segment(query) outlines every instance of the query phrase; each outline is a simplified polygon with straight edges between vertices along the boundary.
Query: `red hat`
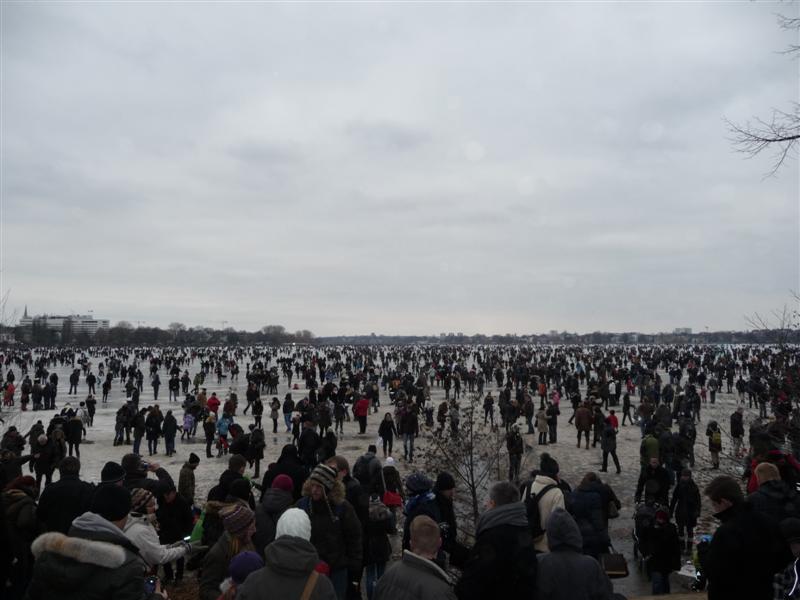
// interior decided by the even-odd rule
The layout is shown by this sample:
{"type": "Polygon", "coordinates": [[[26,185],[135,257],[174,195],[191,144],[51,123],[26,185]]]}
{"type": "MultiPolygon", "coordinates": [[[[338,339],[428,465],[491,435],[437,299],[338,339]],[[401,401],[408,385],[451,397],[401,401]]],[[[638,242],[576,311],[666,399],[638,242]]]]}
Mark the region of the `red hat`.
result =
{"type": "Polygon", "coordinates": [[[276,476],[271,485],[271,488],[278,489],[288,492],[293,492],[294,486],[293,481],[290,476],[284,474],[280,474],[276,476]]]}

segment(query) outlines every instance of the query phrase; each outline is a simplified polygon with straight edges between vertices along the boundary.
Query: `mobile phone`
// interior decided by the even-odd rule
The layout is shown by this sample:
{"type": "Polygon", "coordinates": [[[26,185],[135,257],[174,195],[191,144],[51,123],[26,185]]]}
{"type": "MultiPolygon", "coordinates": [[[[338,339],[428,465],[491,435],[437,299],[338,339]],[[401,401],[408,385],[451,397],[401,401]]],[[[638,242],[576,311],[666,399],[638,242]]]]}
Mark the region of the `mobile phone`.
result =
{"type": "Polygon", "coordinates": [[[158,583],[158,578],[154,576],[145,578],[145,592],[148,594],[152,594],[155,592],[157,581],[158,583]]]}
{"type": "Polygon", "coordinates": [[[184,542],[189,542],[191,538],[191,535],[187,535],[189,536],[185,536],[183,539],[184,542]]]}
{"type": "Polygon", "coordinates": [[[145,470],[149,468],[150,467],[150,463],[145,461],[140,461],[140,468],[145,470]]]}

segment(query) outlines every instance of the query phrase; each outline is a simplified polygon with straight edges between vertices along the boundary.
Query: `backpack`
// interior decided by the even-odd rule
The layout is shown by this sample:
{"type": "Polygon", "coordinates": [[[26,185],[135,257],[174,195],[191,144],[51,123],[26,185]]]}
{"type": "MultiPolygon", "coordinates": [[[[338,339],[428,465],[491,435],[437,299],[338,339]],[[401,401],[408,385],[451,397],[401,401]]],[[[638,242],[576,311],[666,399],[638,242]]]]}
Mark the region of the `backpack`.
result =
{"type": "Polygon", "coordinates": [[[387,520],[391,517],[391,512],[382,501],[379,495],[371,495],[369,501],[369,506],[368,513],[370,522],[381,522],[387,520]]]}
{"type": "Polygon", "coordinates": [[[524,501],[531,537],[535,540],[545,534],[545,530],[541,523],[541,515],[539,507],[539,502],[546,493],[553,489],[558,489],[557,484],[548,484],[534,496],[530,495],[533,483],[531,482],[525,486],[524,501]]]}
{"type": "Polygon", "coordinates": [[[721,435],[721,431],[717,430],[713,432],[712,431],[711,440],[712,445],[718,448],[721,448],[722,440],[721,435]]]}

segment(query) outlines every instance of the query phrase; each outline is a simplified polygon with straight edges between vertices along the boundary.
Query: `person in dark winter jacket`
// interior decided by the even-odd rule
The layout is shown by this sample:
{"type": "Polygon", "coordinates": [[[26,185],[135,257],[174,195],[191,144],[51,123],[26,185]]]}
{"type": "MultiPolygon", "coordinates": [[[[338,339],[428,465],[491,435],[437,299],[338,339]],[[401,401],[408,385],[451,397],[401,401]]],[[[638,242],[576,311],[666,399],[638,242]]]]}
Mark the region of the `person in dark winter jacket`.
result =
{"type": "Polygon", "coordinates": [[[174,487],[174,483],[170,474],[157,463],[145,463],[140,457],[135,454],[128,454],[122,457],[121,465],[125,472],[125,477],[123,481],[123,486],[130,491],[137,488],[143,488],[157,496],[165,489],[170,487],[174,487]],[[154,473],[158,479],[151,479],[147,477],[148,473],[154,473]]]}
{"type": "Polygon", "coordinates": [[[673,571],[679,570],[681,565],[681,551],[677,529],[674,524],[669,522],[669,513],[664,510],[658,510],[655,515],[655,526],[644,529],[641,540],[642,546],[648,548],[651,553],[647,558],[647,568],[651,578],[653,595],[670,594],[669,574],[673,571]]]}
{"type": "Polygon", "coordinates": [[[688,469],[683,469],[681,477],[674,490],[669,510],[676,520],[679,540],[681,545],[681,550],[690,555],[692,549],[694,530],[701,511],[701,499],[699,490],[692,478],[692,472],[688,469]]]}
{"type": "Polygon", "coordinates": [[[83,422],[78,416],[74,416],[68,420],[65,426],[65,434],[68,447],[69,456],[72,456],[74,448],[76,458],[80,458],[80,446],[83,436],[86,432],[83,422]]]}
{"type": "Polygon", "coordinates": [[[172,456],[175,452],[175,440],[178,429],[178,423],[171,410],[168,410],[163,420],[162,427],[162,433],[165,443],[165,451],[167,456],[172,456]]]}
{"type": "Polygon", "coordinates": [[[26,594],[26,600],[99,600],[103,599],[124,600],[164,600],[158,582],[154,594],[145,593],[145,564],[135,546],[122,532],[130,509],[130,493],[125,489],[114,484],[99,487],[92,501],[91,511],[84,514],[74,520],[67,536],[57,532],[44,533],[33,542],[32,551],[36,559],[32,580],[26,594]]]}
{"type": "Polygon", "coordinates": [[[440,533],[436,521],[422,514],[412,523],[410,535],[410,550],[405,550],[401,560],[388,569],[375,588],[374,600],[455,600],[456,597],[450,585],[447,573],[441,569],[435,561],[441,545],[440,533]]]}
{"type": "Polygon", "coordinates": [[[254,551],[251,539],[255,531],[255,520],[253,511],[243,504],[233,504],[222,509],[220,513],[224,527],[224,532],[214,545],[204,557],[202,570],[199,580],[199,600],[217,600],[220,594],[219,586],[225,579],[232,558],[244,551],[254,551]]]}
{"type": "Polygon", "coordinates": [[[309,416],[303,422],[303,428],[297,443],[298,457],[309,472],[317,463],[317,453],[321,445],[321,438],[315,429],[314,424],[309,416]]]}
{"type": "Polygon", "coordinates": [[[179,474],[178,492],[190,506],[194,504],[195,488],[195,471],[200,461],[199,457],[195,453],[190,453],[189,460],[182,467],[179,474]]]}
{"type": "Polygon", "coordinates": [[[24,584],[30,579],[33,566],[33,557],[31,553],[31,544],[41,531],[36,516],[36,504],[35,500],[38,495],[38,491],[34,477],[24,476],[16,479],[8,484],[4,489],[1,496],[2,502],[2,509],[5,514],[6,529],[3,533],[3,544],[9,544],[16,560],[11,579],[12,583],[12,596],[14,589],[19,590],[24,589],[24,584]]]}
{"type": "Polygon", "coordinates": [[[300,509],[289,508],[281,516],[276,525],[275,540],[267,546],[264,552],[265,566],[251,573],[238,588],[237,600],[271,600],[279,598],[301,598],[306,587],[310,586],[311,593],[307,600],[336,600],[337,596],[331,581],[317,572],[319,557],[317,551],[310,541],[312,528],[308,515],[300,509]]]}
{"type": "Polygon", "coordinates": [[[298,456],[297,448],[294,445],[288,444],[282,448],[281,454],[276,463],[272,464],[265,473],[262,483],[262,502],[266,490],[270,489],[273,481],[278,475],[283,474],[291,478],[294,486],[293,497],[295,502],[301,497],[303,484],[307,477],[306,471],[298,456]]]}
{"type": "Polygon", "coordinates": [[[361,526],[352,505],[346,500],[344,484],[337,479],[337,473],[334,468],[320,464],[315,468],[303,486],[303,496],[295,505],[308,514],[312,525],[311,542],[317,550],[321,559],[328,563],[331,571],[330,577],[339,600],[344,600],[349,583],[360,581],[361,577],[363,552],[361,526]]]}
{"type": "Polygon", "coordinates": [[[747,500],[759,514],[766,516],[777,524],[787,518],[794,517],[800,517],[800,494],[789,485],[781,480],[778,468],[770,463],[761,463],[755,468],[755,473],[759,486],[757,490],[747,496],[747,500]]]}
{"type": "Polygon", "coordinates": [[[516,486],[509,482],[501,482],[494,485],[490,491],[487,511],[479,519],[476,530],[476,541],[464,566],[462,575],[454,589],[459,600],[478,600],[492,597],[503,598],[534,598],[536,593],[537,565],[536,554],[528,522],[525,505],[519,500],[519,492],[516,486]]]}
{"type": "Polygon", "coordinates": [[[433,482],[421,473],[413,473],[406,480],[406,488],[409,496],[404,508],[405,519],[403,533],[403,549],[408,550],[410,546],[410,527],[413,521],[417,516],[424,515],[433,519],[438,524],[443,520],[433,489],[433,482]]]}
{"type": "MultiPolygon", "coordinates": [[[[193,528],[192,507],[173,487],[165,491],[159,502],[156,514],[159,525],[159,542],[166,545],[175,544],[182,541],[187,536],[191,534],[193,528]]],[[[185,558],[179,558],[175,561],[176,567],[174,571],[171,562],[163,563],[164,575],[166,584],[173,581],[180,583],[183,577],[185,558]]]]}
{"type": "Polygon", "coordinates": [[[434,489],[436,500],[442,520],[438,523],[442,539],[442,550],[448,553],[452,565],[461,568],[468,556],[468,549],[457,540],[458,530],[453,500],[456,486],[454,478],[448,473],[443,471],[438,474],[434,489]]]}
{"type": "Polygon", "coordinates": [[[387,535],[396,534],[396,518],[394,513],[381,502],[381,495],[374,494],[369,497],[368,518],[363,525],[364,553],[363,561],[365,569],[365,584],[367,599],[373,600],[375,585],[383,575],[387,564],[391,557],[392,549],[387,535]]]}
{"type": "Polygon", "coordinates": [[[40,496],[37,508],[37,517],[47,531],[54,531],[67,534],[74,519],[89,510],[95,491],[95,485],[79,480],[80,463],[76,457],[66,457],[59,466],[60,480],[46,487],[40,496]]]}
{"type": "Polygon", "coordinates": [[[767,517],[760,515],[745,501],[738,481],[728,476],[720,476],[711,481],[704,491],[711,503],[714,515],[721,523],[713,536],[702,565],[708,580],[708,600],[728,600],[732,598],[763,599],[771,598],[773,575],[784,567],[790,558],[781,538],[777,525],[767,517]]]}
{"type": "Polygon", "coordinates": [[[669,472],[660,464],[660,460],[657,456],[649,459],[649,463],[643,468],[640,474],[635,493],[635,500],[637,503],[641,501],[643,492],[647,491],[647,501],[654,501],[664,506],[668,505],[670,486],[671,488],[669,472]]]}
{"type": "Polygon", "coordinates": [[[583,542],[577,525],[569,513],[561,508],[556,508],[550,514],[546,523],[549,552],[537,556],[538,567],[536,600],[611,600],[613,596],[613,588],[611,582],[598,562],[593,558],[582,553],[583,542]]]}
{"type": "Polygon", "coordinates": [[[293,494],[294,484],[288,475],[280,474],[273,480],[270,488],[264,491],[260,502],[256,507],[255,513],[256,523],[256,532],[253,537],[253,543],[259,555],[263,555],[266,547],[275,539],[278,520],[283,513],[294,504],[293,494]]]}
{"type": "Polygon", "coordinates": [[[606,419],[602,433],[601,440],[601,447],[603,459],[601,471],[607,473],[608,465],[608,457],[611,456],[615,465],[617,474],[621,473],[620,463],[616,453],[617,443],[617,430],[613,425],[609,419],[606,419]]]}
{"type": "Polygon", "coordinates": [[[31,441],[31,452],[33,456],[32,464],[36,475],[37,487],[42,488],[42,479],[45,487],[51,485],[53,471],[56,467],[55,460],[54,446],[45,433],[41,433],[36,439],[31,441]]]}
{"type": "Polygon", "coordinates": [[[583,540],[583,553],[598,559],[601,553],[607,553],[610,542],[605,514],[610,499],[607,494],[606,489],[595,473],[587,473],[577,488],[567,497],[567,508],[577,523],[583,540]]]}
{"type": "Polygon", "coordinates": [[[393,419],[391,413],[387,412],[381,422],[378,430],[378,434],[382,441],[383,454],[384,458],[392,454],[393,444],[393,440],[398,434],[397,428],[393,419]]]}

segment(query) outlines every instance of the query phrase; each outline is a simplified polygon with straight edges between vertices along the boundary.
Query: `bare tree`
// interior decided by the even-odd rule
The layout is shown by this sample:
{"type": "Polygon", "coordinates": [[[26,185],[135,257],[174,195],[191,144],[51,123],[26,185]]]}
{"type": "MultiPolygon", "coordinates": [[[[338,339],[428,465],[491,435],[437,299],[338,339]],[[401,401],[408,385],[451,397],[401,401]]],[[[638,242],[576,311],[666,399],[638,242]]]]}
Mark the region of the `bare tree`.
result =
{"type": "MultiPolygon", "coordinates": [[[[800,103],[794,103],[789,111],[773,109],[771,118],[767,119],[756,117],[742,124],[735,123],[726,118],[725,122],[731,135],[730,139],[735,150],[751,157],[756,156],[766,150],[775,150],[775,161],[771,170],[766,176],[774,175],[784,163],[787,157],[796,152],[797,146],[800,139],[800,103]]],[[[782,29],[796,32],[800,32],[800,18],[778,15],[778,24],[782,29]]],[[[800,44],[791,44],[782,52],[796,57],[800,54],[800,44]]]]}
{"type": "Polygon", "coordinates": [[[482,407],[479,395],[473,394],[467,397],[465,405],[459,408],[460,417],[457,430],[447,429],[439,435],[435,434],[428,438],[426,446],[421,454],[426,470],[432,474],[447,470],[463,487],[459,497],[466,499],[466,510],[462,512],[469,522],[464,524],[466,532],[472,534],[481,512],[482,501],[495,474],[495,469],[500,462],[506,437],[499,433],[483,426],[479,417],[482,407]]]}

